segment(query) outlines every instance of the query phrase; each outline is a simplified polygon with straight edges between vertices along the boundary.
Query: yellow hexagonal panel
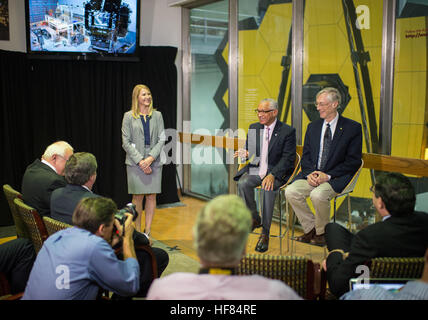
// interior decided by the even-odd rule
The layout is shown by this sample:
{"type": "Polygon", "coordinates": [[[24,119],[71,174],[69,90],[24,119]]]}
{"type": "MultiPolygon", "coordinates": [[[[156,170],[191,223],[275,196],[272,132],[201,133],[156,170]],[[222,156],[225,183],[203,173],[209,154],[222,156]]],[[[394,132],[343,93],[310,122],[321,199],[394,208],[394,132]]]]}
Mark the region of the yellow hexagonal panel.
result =
{"type": "Polygon", "coordinates": [[[343,14],[343,11],[341,1],[335,0],[305,0],[305,21],[307,21],[310,26],[317,25],[327,25],[336,24],[343,14]]]}
{"type": "Polygon", "coordinates": [[[275,52],[271,52],[260,75],[261,79],[266,87],[270,98],[277,99],[281,82],[283,69],[281,65],[281,60],[285,53],[275,52]]]}
{"type": "Polygon", "coordinates": [[[239,75],[256,75],[260,73],[265,63],[266,59],[269,54],[269,49],[264,39],[261,35],[258,30],[246,30],[239,32],[239,75]]]}
{"type": "Polygon", "coordinates": [[[346,37],[336,25],[319,25],[321,26],[311,27],[308,28],[304,38],[304,47],[306,63],[309,74],[328,73],[337,73],[338,67],[342,65],[349,54],[350,54],[349,49],[348,41],[346,37]]]}
{"type": "Polygon", "coordinates": [[[238,123],[238,128],[243,128],[241,129],[247,130],[250,124],[258,121],[257,115],[254,111],[257,107],[260,101],[268,96],[269,94],[261,80],[259,76],[240,76],[238,82],[239,80],[238,98],[238,110],[239,114],[238,123]]]}
{"type": "Polygon", "coordinates": [[[288,3],[290,4],[270,5],[268,10],[265,15],[259,29],[262,35],[266,41],[271,51],[280,51],[285,52],[288,43],[289,33],[291,25],[292,19],[292,4],[288,3]]]}

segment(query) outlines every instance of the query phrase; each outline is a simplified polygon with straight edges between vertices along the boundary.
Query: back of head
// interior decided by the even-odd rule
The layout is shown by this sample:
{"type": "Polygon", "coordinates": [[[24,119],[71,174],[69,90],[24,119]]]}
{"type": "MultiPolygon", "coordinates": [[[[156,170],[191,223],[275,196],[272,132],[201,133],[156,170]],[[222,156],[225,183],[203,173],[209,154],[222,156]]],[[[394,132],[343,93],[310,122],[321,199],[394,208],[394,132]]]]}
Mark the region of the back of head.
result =
{"type": "Polygon", "coordinates": [[[202,262],[212,266],[234,266],[238,264],[244,252],[251,227],[252,220],[250,212],[241,198],[235,195],[222,195],[215,198],[206,204],[199,213],[194,228],[194,237],[195,245],[198,255],[202,262]]]}
{"type": "Polygon", "coordinates": [[[78,204],[73,213],[72,220],[74,226],[90,231],[90,232],[95,234],[101,224],[110,225],[113,221],[113,214],[117,211],[117,207],[115,203],[112,199],[108,198],[100,197],[94,198],[83,198],[78,204]]]}
{"type": "Polygon", "coordinates": [[[413,212],[415,206],[416,198],[414,189],[409,179],[400,173],[381,173],[376,178],[376,182],[374,191],[376,197],[381,197],[384,203],[386,208],[391,215],[392,216],[402,216],[413,212]]]}
{"type": "Polygon", "coordinates": [[[78,185],[84,185],[89,180],[91,176],[95,174],[97,169],[97,162],[95,157],[93,154],[86,152],[79,152],[72,155],[67,162],[65,166],[65,178],[68,183],[78,185]]]}
{"type": "Polygon", "coordinates": [[[48,160],[54,155],[59,155],[63,157],[67,156],[66,155],[67,150],[73,151],[73,149],[71,145],[64,141],[57,141],[48,146],[45,151],[42,157],[43,159],[48,160]]]}

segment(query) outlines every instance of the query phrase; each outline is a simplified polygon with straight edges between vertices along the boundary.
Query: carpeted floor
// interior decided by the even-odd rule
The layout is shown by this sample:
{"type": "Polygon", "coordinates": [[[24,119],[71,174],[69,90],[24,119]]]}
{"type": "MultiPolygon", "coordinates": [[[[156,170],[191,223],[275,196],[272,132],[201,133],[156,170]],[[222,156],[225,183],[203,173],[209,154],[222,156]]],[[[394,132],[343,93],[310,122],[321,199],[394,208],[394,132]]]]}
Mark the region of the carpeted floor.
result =
{"type": "Polygon", "coordinates": [[[191,258],[180,252],[180,250],[175,247],[170,247],[159,241],[153,239],[153,247],[161,248],[167,252],[169,256],[169,263],[167,267],[163,272],[162,277],[163,277],[172,273],[178,272],[182,272],[199,273],[199,262],[191,258]]]}

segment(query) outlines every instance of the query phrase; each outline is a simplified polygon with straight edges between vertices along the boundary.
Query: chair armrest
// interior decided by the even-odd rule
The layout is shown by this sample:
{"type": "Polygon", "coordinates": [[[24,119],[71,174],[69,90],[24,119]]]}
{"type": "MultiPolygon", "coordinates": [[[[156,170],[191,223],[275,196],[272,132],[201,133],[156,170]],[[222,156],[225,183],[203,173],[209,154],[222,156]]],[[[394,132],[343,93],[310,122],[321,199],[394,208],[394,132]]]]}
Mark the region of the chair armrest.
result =
{"type": "Polygon", "coordinates": [[[158,274],[157,261],[152,249],[151,248],[149,245],[138,245],[134,248],[137,250],[141,250],[145,251],[149,254],[151,258],[152,270],[152,274],[153,280],[156,278],[158,278],[158,274]]]}

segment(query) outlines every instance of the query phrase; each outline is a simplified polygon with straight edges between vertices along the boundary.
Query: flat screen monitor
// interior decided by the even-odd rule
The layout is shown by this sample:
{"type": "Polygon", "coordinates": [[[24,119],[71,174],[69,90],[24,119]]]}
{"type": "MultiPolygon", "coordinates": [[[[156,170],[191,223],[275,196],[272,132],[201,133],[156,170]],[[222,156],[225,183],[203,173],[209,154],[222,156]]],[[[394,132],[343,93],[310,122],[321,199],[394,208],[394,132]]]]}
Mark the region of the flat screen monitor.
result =
{"type": "Polygon", "coordinates": [[[85,58],[110,57],[136,57],[139,41],[139,0],[26,0],[27,52],[31,55],[52,57],[53,56],[85,58]]]}

